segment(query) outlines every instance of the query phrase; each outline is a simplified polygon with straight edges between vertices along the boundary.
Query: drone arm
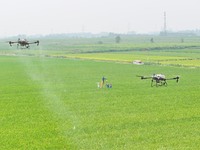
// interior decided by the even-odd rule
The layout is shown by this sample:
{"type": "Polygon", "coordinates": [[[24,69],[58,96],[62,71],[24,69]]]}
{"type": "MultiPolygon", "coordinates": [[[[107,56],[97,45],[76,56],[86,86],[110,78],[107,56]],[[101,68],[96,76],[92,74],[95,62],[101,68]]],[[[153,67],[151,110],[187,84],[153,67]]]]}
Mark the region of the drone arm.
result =
{"type": "Polygon", "coordinates": [[[176,80],[177,83],[179,79],[179,76],[176,77],[172,78],[165,79],[168,80],[176,80]]]}
{"type": "Polygon", "coordinates": [[[39,45],[39,41],[34,41],[36,42],[28,42],[28,44],[37,44],[37,47],[39,45]]]}
{"type": "Polygon", "coordinates": [[[14,42],[10,41],[8,42],[11,47],[13,45],[11,44],[17,43],[19,42],[14,42]]]}
{"type": "Polygon", "coordinates": [[[142,79],[152,79],[152,77],[139,76],[136,77],[140,77],[142,79]]]}
{"type": "Polygon", "coordinates": [[[141,76],[141,79],[152,79],[152,77],[147,77],[141,76]]]}

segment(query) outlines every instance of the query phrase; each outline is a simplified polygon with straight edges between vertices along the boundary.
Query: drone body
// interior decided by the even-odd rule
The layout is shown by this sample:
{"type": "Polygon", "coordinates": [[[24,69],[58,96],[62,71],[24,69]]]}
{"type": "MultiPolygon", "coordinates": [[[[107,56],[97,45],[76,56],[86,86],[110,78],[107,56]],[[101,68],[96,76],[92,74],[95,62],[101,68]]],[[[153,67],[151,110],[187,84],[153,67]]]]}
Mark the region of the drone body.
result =
{"type": "Polygon", "coordinates": [[[28,48],[31,46],[28,44],[37,44],[37,47],[39,45],[39,41],[38,40],[34,42],[30,42],[25,39],[20,39],[19,37],[18,41],[9,41],[10,46],[13,46],[11,45],[16,43],[17,45],[17,49],[20,45],[21,48],[28,48]]]}
{"type": "Polygon", "coordinates": [[[137,76],[142,78],[140,79],[151,79],[151,84],[152,88],[154,86],[167,86],[167,80],[176,80],[177,83],[179,79],[179,76],[178,76],[171,78],[166,78],[165,75],[161,74],[153,74],[153,75],[148,77],[147,75],[147,77],[143,76],[137,76]]]}

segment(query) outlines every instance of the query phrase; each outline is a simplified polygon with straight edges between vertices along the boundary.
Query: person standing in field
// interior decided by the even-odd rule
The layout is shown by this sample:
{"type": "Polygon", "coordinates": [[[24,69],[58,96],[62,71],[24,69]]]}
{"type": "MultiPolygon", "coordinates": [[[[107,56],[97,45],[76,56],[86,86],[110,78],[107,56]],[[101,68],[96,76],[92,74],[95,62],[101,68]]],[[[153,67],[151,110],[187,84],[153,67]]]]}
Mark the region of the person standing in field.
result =
{"type": "Polygon", "coordinates": [[[104,86],[106,79],[103,75],[101,83],[101,88],[104,86]]]}

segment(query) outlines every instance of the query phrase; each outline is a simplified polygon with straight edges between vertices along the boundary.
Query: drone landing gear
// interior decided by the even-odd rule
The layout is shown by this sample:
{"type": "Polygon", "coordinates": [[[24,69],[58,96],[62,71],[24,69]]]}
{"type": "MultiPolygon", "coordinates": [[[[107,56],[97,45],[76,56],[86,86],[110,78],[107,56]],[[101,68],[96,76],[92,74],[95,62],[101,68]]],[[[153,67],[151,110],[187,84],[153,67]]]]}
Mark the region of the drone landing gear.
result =
{"type": "Polygon", "coordinates": [[[165,81],[160,81],[159,80],[157,81],[156,79],[155,84],[153,80],[152,79],[151,86],[151,87],[156,86],[156,87],[161,86],[167,86],[167,82],[165,81]]]}
{"type": "Polygon", "coordinates": [[[167,82],[165,81],[160,83],[164,86],[167,86],[167,82]]]}
{"type": "Polygon", "coordinates": [[[20,47],[20,49],[29,49],[31,47],[28,45],[24,45],[20,46],[16,47],[19,48],[20,47]]]}

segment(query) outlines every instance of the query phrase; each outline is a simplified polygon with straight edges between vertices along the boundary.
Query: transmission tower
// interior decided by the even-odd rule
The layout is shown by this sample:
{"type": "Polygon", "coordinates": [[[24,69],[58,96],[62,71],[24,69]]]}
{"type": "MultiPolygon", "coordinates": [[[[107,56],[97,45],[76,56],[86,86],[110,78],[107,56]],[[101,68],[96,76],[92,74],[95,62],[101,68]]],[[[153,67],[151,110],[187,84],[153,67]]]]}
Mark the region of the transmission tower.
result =
{"type": "Polygon", "coordinates": [[[166,16],[166,12],[164,12],[164,35],[168,34],[167,33],[167,29],[166,16]]]}

